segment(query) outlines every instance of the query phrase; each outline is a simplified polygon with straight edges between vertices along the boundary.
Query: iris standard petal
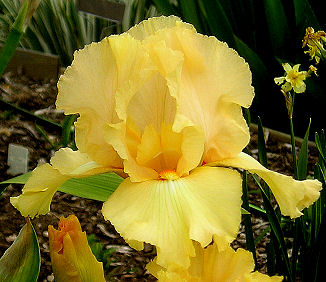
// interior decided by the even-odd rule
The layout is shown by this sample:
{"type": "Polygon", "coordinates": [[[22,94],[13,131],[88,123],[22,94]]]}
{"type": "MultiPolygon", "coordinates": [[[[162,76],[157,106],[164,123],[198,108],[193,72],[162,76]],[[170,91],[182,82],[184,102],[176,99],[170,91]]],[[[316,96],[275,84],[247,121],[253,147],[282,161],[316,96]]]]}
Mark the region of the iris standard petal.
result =
{"type": "Polygon", "coordinates": [[[318,180],[306,180],[302,181],[294,180],[293,178],[267,169],[258,162],[255,159],[244,153],[240,153],[236,158],[226,159],[216,163],[218,166],[228,166],[245,169],[252,173],[255,173],[261,177],[269,186],[281,210],[282,214],[294,218],[298,217],[302,215],[302,209],[306,208],[316,201],[319,198],[322,185],[318,180]]]}
{"type": "Polygon", "coordinates": [[[210,243],[214,234],[217,236],[217,242],[221,248],[233,241],[237,234],[241,218],[241,178],[237,172],[226,168],[198,167],[188,176],[175,180],[151,180],[134,184],[127,178],[103,205],[102,212],[105,218],[111,222],[119,233],[127,240],[133,240],[151,243],[157,247],[159,264],[167,267],[176,268],[180,267],[187,268],[189,264],[189,256],[194,256],[194,251],[191,239],[198,241],[203,247],[210,243]]]}
{"type": "Polygon", "coordinates": [[[175,17],[158,17],[145,21],[131,29],[128,33],[145,44],[150,51],[154,48],[147,42],[164,42],[167,48],[183,55],[183,60],[178,89],[176,93],[177,105],[177,112],[176,119],[173,129],[177,131],[183,128],[184,117],[202,128],[206,139],[204,161],[216,160],[237,155],[249,143],[249,133],[248,128],[242,116],[241,107],[249,107],[254,96],[249,67],[239,55],[225,44],[219,41],[214,37],[209,37],[198,34],[192,26],[175,17]],[[228,115],[225,114],[229,108],[234,108],[233,113],[228,115]],[[224,138],[225,142],[220,142],[220,135],[224,138]]]}
{"type": "Polygon", "coordinates": [[[125,34],[120,36],[113,36],[102,40],[101,42],[88,45],[83,49],[75,52],[73,63],[60,78],[58,84],[58,95],[56,104],[58,109],[63,109],[66,114],[79,114],[80,116],[76,124],[76,143],[79,150],[87,154],[95,161],[104,166],[120,166],[122,163],[117,154],[110,145],[105,142],[103,136],[103,125],[109,123],[118,123],[120,120],[116,112],[115,95],[120,88],[124,88],[129,89],[132,93],[137,90],[137,86],[142,80],[147,78],[147,54],[142,49],[139,43],[129,35],[125,34]],[[131,76],[133,79],[133,83],[129,83],[131,76]]]}

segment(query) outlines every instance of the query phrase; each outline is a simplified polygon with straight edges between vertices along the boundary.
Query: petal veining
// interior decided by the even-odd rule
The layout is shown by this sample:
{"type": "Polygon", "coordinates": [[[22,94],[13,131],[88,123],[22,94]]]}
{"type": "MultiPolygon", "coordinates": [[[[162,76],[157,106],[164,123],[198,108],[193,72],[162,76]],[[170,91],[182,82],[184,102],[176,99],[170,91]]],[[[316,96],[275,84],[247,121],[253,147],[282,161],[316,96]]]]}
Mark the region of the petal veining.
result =
{"type": "Polygon", "coordinates": [[[131,182],[129,178],[123,182],[108,200],[104,203],[102,212],[106,220],[110,220],[120,234],[128,240],[133,240],[151,243],[157,247],[159,264],[171,267],[189,267],[189,256],[194,256],[194,250],[190,239],[198,241],[204,246],[210,243],[214,234],[216,235],[218,244],[222,248],[236,237],[241,217],[240,209],[241,203],[241,178],[237,172],[226,168],[201,167],[196,169],[188,176],[175,180],[151,180],[137,183],[131,182]]]}

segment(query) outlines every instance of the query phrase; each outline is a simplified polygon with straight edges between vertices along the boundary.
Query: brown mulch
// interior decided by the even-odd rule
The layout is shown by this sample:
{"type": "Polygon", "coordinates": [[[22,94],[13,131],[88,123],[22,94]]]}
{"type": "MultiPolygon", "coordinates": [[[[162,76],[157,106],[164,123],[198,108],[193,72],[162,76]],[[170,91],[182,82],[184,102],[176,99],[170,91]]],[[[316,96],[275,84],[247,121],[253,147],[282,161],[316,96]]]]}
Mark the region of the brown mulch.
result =
{"type": "MultiPolygon", "coordinates": [[[[110,262],[109,266],[105,271],[111,281],[155,281],[154,277],[145,270],[145,266],[155,255],[155,250],[151,245],[146,245],[144,250],[140,252],[131,249],[115,230],[109,222],[105,222],[101,213],[101,202],[81,198],[59,192],[54,197],[51,206],[51,212],[47,215],[36,218],[32,221],[38,237],[41,250],[42,261],[39,281],[53,281],[49,252],[48,235],[47,228],[49,224],[56,227],[60,216],[67,216],[73,213],[79,218],[83,230],[90,234],[94,234],[104,245],[105,249],[114,248],[114,252],[109,258],[110,262]]],[[[8,143],[23,145],[29,149],[29,170],[33,169],[38,165],[48,161],[54,152],[53,148],[36,127],[34,121],[22,114],[15,112],[10,109],[0,108],[0,182],[13,176],[7,174],[7,165],[8,143]]],[[[7,73],[0,79],[0,91],[2,98],[35,113],[60,123],[64,117],[63,113],[56,110],[54,105],[57,93],[56,80],[42,81],[33,81],[23,76],[7,73]]],[[[8,187],[0,199],[0,257],[12,243],[25,223],[24,219],[20,214],[9,202],[9,197],[20,195],[21,185],[13,185],[8,187]]],[[[290,144],[284,143],[268,136],[268,132],[266,132],[269,163],[271,169],[287,174],[292,175],[290,144]]],[[[269,232],[265,237],[257,244],[258,269],[266,273],[266,246],[269,240],[269,232]]],[[[267,223],[265,219],[253,214],[253,227],[256,237],[267,228],[267,223]]],[[[55,144],[60,141],[60,131],[44,127],[51,142],[55,144]]],[[[234,247],[245,247],[245,239],[244,228],[242,225],[237,240],[233,243],[234,247]]],[[[257,157],[257,136],[253,131],[249,149],[252,155],[257,157]]],[[[262,208],[262,202],[258,193],[249,193],[250,202],[262,208]]],[[[316,150],[312,148],[309,163],[309,170],[312,174],[313,165],[316,161],[316,150]]],[[[250,186],[252,190],[256,189],[250,181],[250,186]]]]}

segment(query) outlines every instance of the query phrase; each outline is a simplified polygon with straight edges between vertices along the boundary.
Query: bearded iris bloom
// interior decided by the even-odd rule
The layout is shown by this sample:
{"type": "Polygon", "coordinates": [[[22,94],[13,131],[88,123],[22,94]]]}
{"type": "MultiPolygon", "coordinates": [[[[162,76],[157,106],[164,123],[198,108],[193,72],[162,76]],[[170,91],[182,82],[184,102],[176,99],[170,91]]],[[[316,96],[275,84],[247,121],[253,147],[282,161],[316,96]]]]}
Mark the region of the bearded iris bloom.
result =
{"type": "Polygon", "coordinates": [[[102,263],[98,262],[92,252],[88,244],[86,233],[82,231],[80,224],[76,216],[71,215],[67,218],[61,217],[59,223],[58,230],[49,225],[48,229],[49,233],[49,241],[51,262],[56,281],[60,282],[71,281],[105,281],[102,263]]]}
{"type": "Polygon", "coordinates": [[[297,181],[291,178],[266,169],[255,160],[242,152],[250,140],[249,130],[242,114],[242,107],[248,108],[254,96],[249,67],[235,51],[213,37],[208,37],[197,33],[193,26],[182,22],[176,16],[154,18],[144,21],[123,34],[106,38],[98,43],[94,43],[75,53],[74,61],[59,80],[58,89],[57,107],[64,110],[66,114],[80,114],[75,124],[77,151],[62,149],[56,153],[51,162],[36,169],[24,187],[22,195],[11,199],[12,204],[24,215],[33,216],[46,213],[49,209],[51,198],[58,187],[67,179],[111,171],[123,174],[127,177],[103,205],[102,213],[131,246],[141,248],[144,241],[157,247],[157,263],[170,270],[190,267],[190,257],[195,257],[194,240],[206,247],[215,235],[218,249],[223,250],[236,238],[241,218],[241,176],[235,168],[246,169],[261,176],[269,185],[280,207],[282,213],[293,218],[300,216],[302,209],[312,204],[319,196],[321,185],[317,180],[297,181]]]}
{"type": "Polygon", "coordinates": [[[236,251],[230,247],[229,247],[220,252],[215,242],[204,249],[197,242],[193,242],[195,250],[196,256],[191,259],[190,267],[186,270],[170,272],[158,265],[155,261],[155,259],[147,265],[147,270],[162,282],[186,281],[193,282],[207,281],[218,282],[237,281],[254,282],[279,282],[283,280],[283,276],[274,276],[270,277],[257,271],[254,272],[255,264],[251,253],[243,249],[239,248],[236,251]]]}

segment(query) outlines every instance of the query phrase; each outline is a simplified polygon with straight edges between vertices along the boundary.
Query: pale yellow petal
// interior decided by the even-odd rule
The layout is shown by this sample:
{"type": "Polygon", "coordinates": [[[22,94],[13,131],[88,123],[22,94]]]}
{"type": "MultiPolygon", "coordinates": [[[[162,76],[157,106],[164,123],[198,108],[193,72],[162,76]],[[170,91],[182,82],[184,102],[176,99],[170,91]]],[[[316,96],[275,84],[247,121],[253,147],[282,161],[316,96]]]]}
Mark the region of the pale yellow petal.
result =
{"type": "Polygon", "coordinates": [[[269,277],[268,275],[263,274],[256,271],[256,272],[251,273],[244,275],[244,282],[279,282],[283,281],[283,277],[281,276],[273,276],[269,277]]]}
{"type": "Polygon", "coordinates": [[[282,65],[284,70],[285,70],[286,73],[290,73],[288,72],[292,71],[292,68],[290,64],[288,63],[283,63],[282,65]]]}
{"type": "Polygon", "coordinates": [[[286,92],[288,92],[292,90],[292,86],[291,83],[287,82],[286,82],[280,87],[286,92]]]}
{"type": "Polygon", "coordinates": [[[113,36],[104,39],[98,43],[93,43],[87,46],[83,49],[75,53],[74,60],[72,64],[59,79],[58,86],[57,108],[65,110],[66,114],[78,113],[80,116],[76,124],[76,142],[77,146],[82,152],[86,153],[95,161],[104,166],[111,166],[116,167],[121,166],[121,162],[112,147],[104,141],[103,134],[103,124],[116,123],[120,121],[116,112],[115,97],[120,88],[124,88],[133,94],[147,77],[152,72],[147,68],[148,60],[148,55],[140,45],[140,43],[129,35],[125,34],[120,36],[113,36]]]}
{"type": "Polygon", "coordinates": [[[297,81],[293,86],[293,88],[294,92],[298,93],[302,93],[305,92],[306,88],[306,84],[302,81],[297,81]]]}
{"type": "MultiPolygon", "coordinates": [[[[181,153],[181,157],[178,161],[177,167],[176,171],[178,175],[183,176],[189,173],[193,169],[199,165],[203,157],[205,140],[204,139],[203,133],[199,127],[199,129],[194,126],[190,126],[184,128],[181,133],[182,133],[181,153]]],[[[170,139],[169,135],[166,139],[170,139]]]]}
{"type": "Polygon", "coordinates": [[[78,118],[77,122],[75,122],[75,139],[77,147],[84,153],[86,153],[95,161],[105,167],[118,168],[122,169],[122,161],[120,157],[117,153],[112,146],[105,141],[103,129],[104,125],[104,122],[101,116],[99,116],[95,113],[91,114],[85,114],[78,118]]]}
{"type": "Polygon", "coordinates": [[[104,131],[105,137],[107,143],[112,145],[124,161],[124,172],[128,174],[135,182],[144,181],[158,178],[158,173],[154,169],[142,166],[137,164],[136,160],[137,148],[141,141],[141,137],[128,125],[133,125],[133,123],[121,123],[113,125],[108,125],[104,127],[104,131]]]}
{"type": "Polygon", "coordinates": [[[283,175],[267,169],[261,165],[258,161],[244,153],[240,153],[236,158],[226,159],[215,164],[240,168],[247,170],[260,176],[269,186],[281,210],[282,214],[294,218],[298,217],[302,215],[302,210],[315,202],[319,198],[322,185],[318,180],[310,180],[298,181],[289,176],[283,175]]]}
{"type": "Polygon", "coordinates": [[[23,216],[28,216],[32,217],[47,213],[50,209],[50,205],[53,195],[64,182],[71,178],[86,177],[92,175],[106,172],[112,170],[111,168],[103,167],[91,160],[89,156],[78,151],[74,151],[69,148],[63,148],[58,151],[55,154],[50,160],[51,164],[45,164],[35,168],[24,186],[21,195],[10,199],[12,205],[20,211],[23,216]]]}
{"type": "MultiPolygon", "coordinates": [[[[146,126],[151,125],[158,131],[161,131],[162,124],[170,124],[174,121],[176,109],[176,103],[175,99],[170,94],[169,89],[166,78],[163,77],[157,73],[151,76],[143,85],[139,90],[130,100],[128,104],[127,113],[128,118],[134,121],[136,125],[142,133],[146,126]]],[[[117,93],[117,99],[123,94],[117,93]]]]}
{"type": "Polygon", "coordinates": [[[175,16],[171,16],[167,17],[162,16],[160,17],[155,17],[147,19],[136,25],[127,31],[128,34],[139,40],[143,40],[148,37],[155,34],[158,31],[174,27],[178,25],[178,24],[182,24],[185,27],[190,29],[194,27],[191,25],[181,22],[181,19],[175,16]]]}
{"type": "Polygon", "coordinates": [[[240,281],[245,273],[249,273],[254,270],[254,262],[251,253],[243,249],[239,249],[235,251],[230,247],[220,252],[215,244],[208,246],[204,251],[203,272],[202,277],[202,281],[240,281]]]}
{"type": "Polygon", "coordinates": [[[16,197],[11,197],[10,201],[13,206],[21,212],[22,216],[26,217],[28,216],[32,217],[37,216],[41,214],[46,214],[50,209],[50,205],[52,198],[54,194],[57,190],[64,182],[71,177],[63,175],[56,169],[55,169],[48,164],[44,164],[36,168],[32,173],[25,185],[20,196],[16,197]]]}
{"type": "Polygon", "coordinates": [[[270,277],[266,275],[256,272],[252,272],[255,266],[252,253],[240,248],[235,251],[234,249],[229,246],[223,250],[219,250],[215,242],[206,248],[202,248],[198,242],[193,241],[196,253],[196,256],[191,258],[191,266],[187,269],[175,269],[173,270],[167,269],[159,265],[156,258],[147,265],[147,269],[160,281],[172,282],[177,281],[198,282],[202,281],[219,282],[239,282],[245,281],[249,282],[272,281],[282,281],[283,277],[279,276],[270,277]]]}
{"type": "Polygon", "coordinates": [[[201,35],[190,29],[186,29],[181,26],[170,30],[168,34],[162,31],[155,34],[155,38],[166,41],[167,46],[172,49],[181,52],[184,57],[184,61],[182,69],[179,94],[177,98],[178,108],[174,129],[177,129],[180,117],[187,117],[194,124],[200,126],[203,130],[206,141],[206,145],[205,155],[209,151],[214,154],[214,158],[219,158],[219,154],[215,153],[216,147],[221,151],[225,150],[229,154],[236,155],[245,147],[249,139],[249,134],[248,129],[242,117],[241,106],[245,107],[249,107],[254,96],[251,84],[251,74],[248,66],[244,61],[234,50],[229,48],[226,44],[219,41],[214,37],[209,37],[201,35]],[[231,115],[224,115],[230,107],[233,109],[232,120],[228,127],[228,132],[225,132],[225,125],[231,115]],[[217,137],[222,135],[231,141],[224,144],[222,149],[217,137]],[[224,145],[232,144],[232,149],[224,145]],[[234,139],[233,135],[238,135],[239,138],[234,139]],[[232,132],[232,136],[227,135],[232,132]]]}
{"type": "Polygon", "coordinates": [[[294,71],[298,72],[299,70],[300,64],[297,64],[293,66],[293,71],[294,71]]]}
{"type": "Polygon", "coordinates": [[[110,220],[120,234],[128,240],[134,240],[151,243],[157,247],[159,264],[170,268],[189,267],[189,256],[194,256],[194,251],[191,239],[198,241],[204,246],[210,243],[214,234],[217,236],[217,242],[222,249],[235,238],[239,227],[241,216],[241,178],[236,171],[224,168],[201,167],[196,169],[188,176],[175,180],[153,180],[137,183],[133,183],[127,178],[105,203],[102,210],[105,219],[110,220]]]}
{"type": "Polygon", "coordinates": [[[65,72],[60,78],[58,84],[58,95],[56,104],[59,109],[63,109],[66,114],[97,112],[102,114],[104,119],[116,120],[116,115],[114,111],[114,94],[117,84],[117,74],[115,58],[110,47],[108,38],[106,38],[98,43],[92,43],[84,48],[75,52],[72,65],[67,68],[65,72]]]}
{"type": "Polygon", "coordinates": [[[274,82],[279,85],[283,83],[285,79],[285,77],[276,77],[275,79],[274,77],[274,82]]]}
{"type": "MultiPolygon", "coordinates": [[[[247,145],[249,138],[249,131],[243,119],[240,106],[249,107],[253,98],[253,88],[251,84],[251,74],[248,66],[238,54],[224,43],[220,42],[214,37],[209,37],[198,34],[192,26],[172,18],[172,22],[168,20],[166,24],[161,22],[164,18],[154,18],[139,25],[129,33],[136,38],[144,41],[151,54],[153,48],[151,42],[164,42],[168,48],[183,55],[183,62],[179,85],[176,92],[170,90],[170,94],[177,99],[178,109],[175,123],[173,129],[179,132],[183,127],[183,117],[188,118],[195,125],[201,127],[205,135],[206,142],[205,157],[216,160],[236,155],[247,145]],[[226,116],[227,109],[235,107],[231,121],[226,120],[232,115],[226,116]],[[224,140],[229,139],[225,142],[220,142],[220,135],[224,136],[224,140]],[[227,152],[221,155],[222,151],[227,152]],[[225,131],[226,127],[230,130],[225,131]]],[[[164,60],[160,52],[155,52],[160,61],[169,61],[168,59],[164,60]]]]}
{"type": "Polygon", "coordinates": [[[108,169],[103,167],[95,162],[86,154],[79,151],[74,151],[69,148],[62,148],[57,151],[53,157],[51,158],[50,162],[54,169],[58,169],[62,175],[78,176],[94,174],[94,172],[99,173],[108,171],[108,169]]]}

